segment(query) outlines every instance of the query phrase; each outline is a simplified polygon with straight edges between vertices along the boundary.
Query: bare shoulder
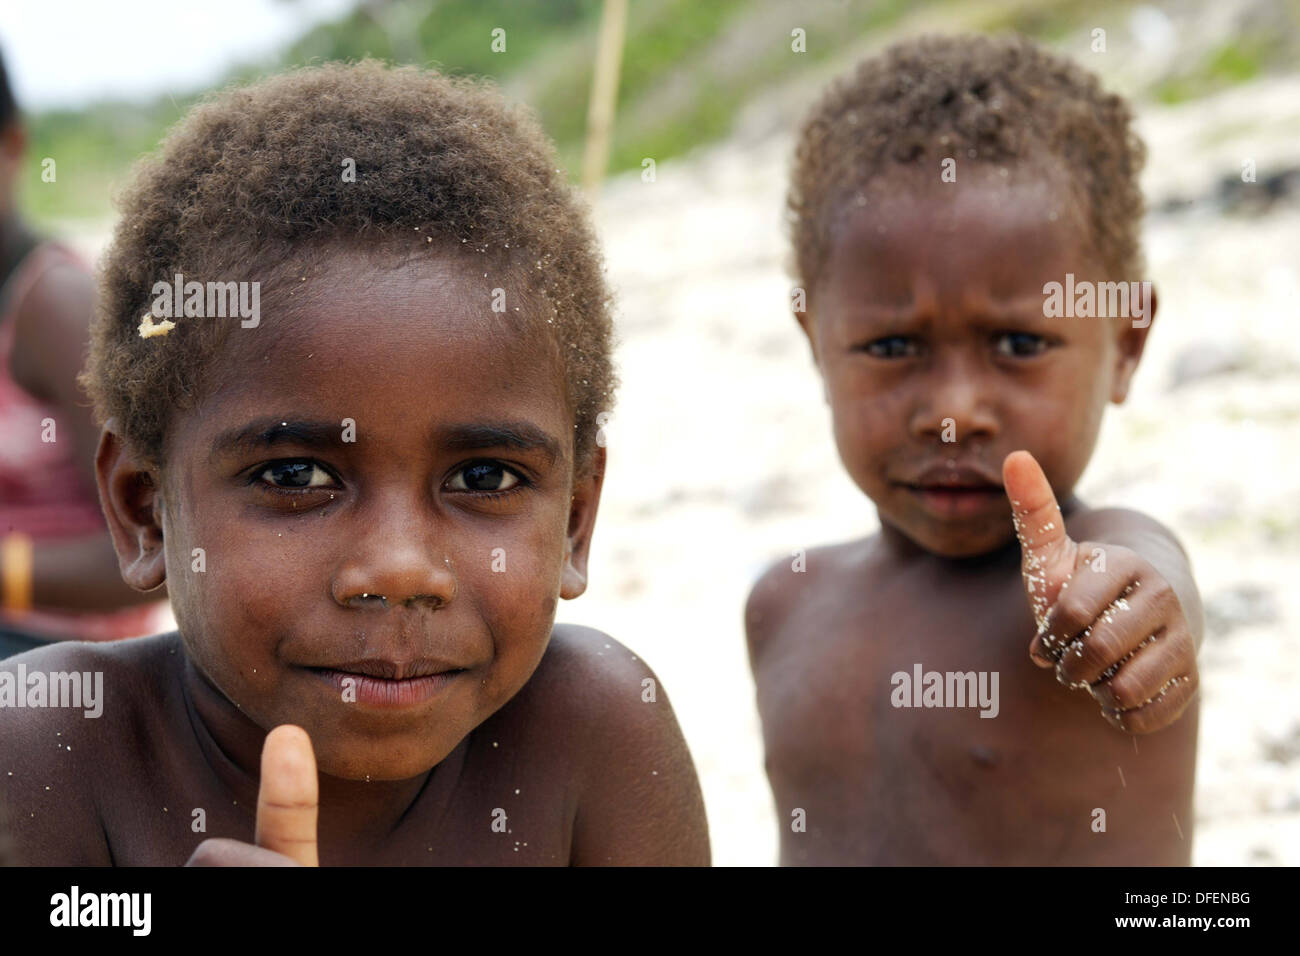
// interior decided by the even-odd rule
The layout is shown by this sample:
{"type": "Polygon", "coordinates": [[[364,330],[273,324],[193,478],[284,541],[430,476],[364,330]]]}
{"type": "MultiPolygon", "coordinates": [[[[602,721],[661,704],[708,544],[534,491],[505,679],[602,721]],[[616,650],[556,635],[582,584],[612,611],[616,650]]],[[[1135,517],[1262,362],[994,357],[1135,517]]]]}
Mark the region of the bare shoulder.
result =
{"type": "Polygon", "coordinates": [[[64,863],[97,864],[111,862],[100,819],[98,788],[112,786],[117,772],[130,763],[122,752],[149,730],[162,697],[158,678],[174,634],[110,643],[60,642],[0,661],[0,798],[10,823],[12,841],[19,859],[32,865],[57,859],[64,863]]]}
{"type": "Polygon", "coordinates": [[[21,788],[38,778],[44,788],[53,780],[86,781],[104,778],[103,766],[110,763],[114,748],[130,744],[131,736],[121,730],[146,723],[163,698],[162,678],[163,660],[179,642],[175,634],[104,643],[88,642],[58,642],[0,661],[0,777],[0,781],[21,788]]]}
{"type": "Polygon", "coordinates": [[[548,712],[544,724],[560,718],[556,728],[565,738],[577,796],[571,861],[578,864],[708,864],[709,850],[702,794],[688,747],[660,679],[642,657],[600,630],[573,625],[557,625],[546,653],[524,692],[528,712],[543,706],[548,712]]]}
{"type": "Polygon", "coordinates": [[[79,330],[84,334],[89,324],[95,293],[94,276],[78,262],[67,260],[53,263],[31,285],[19,306],[16,319],[20,332],[43,334],[53,318],[55,332],[65,333],[79,330]]]}
{"type": "MultiPolygon", "coordinates": [[[[130,706],[137,703],[135,692],[144,688],[157,673],[164,657],[179,643],[175,634],[108,642],[59,641],[0,661],[0,710],[0,719],[8,727],[16,728],[53,719],[54,714],[70,710],[77,719],[107,717],[111,724],[115,710],[122,711],[123,707],[102,707],[111,697],[115,704],[130,706]],[[70,705],[66,702],[73,697],[90,702],[85,708],[70,705]],[[102,686],[107,696],[96,698],[96,690],[102,686]]],[[[3,743],[14,742],[6,734],[3,743]]]]}
{"type": "Polygon", "coordinates": [[[822,603],[826,595],[843,594],[844,582],[851,576],[857,583],[854,589],[860,589],[863,569],[874,538],[869,538],[814,548],[806,552],[797,551],[770,564],[752,587],[745,606],[744,619],[751,668],[755,668],[771,639],[782,632],[789,621],[800,609],[822,603]]]}
{"type": "Polygon", "coordinates": [[[1186,551],[1172,530],[1151,516],[1133,509],[1117,507],[1107,507],[1083,510],[1071,516],[1067,523],[1067,530],[1075,540],[1094,540],[1130,546],[1129,542],[1160,541],[1172,546],[1186,557],[1186,551]]]}
{"type": "Polygon", "coordinates": [[[633,652],[608,634],[593,628],[570,624],[556,624],[543,659],[528,684],[551,693],[560,691],[592,703],[622,697],[629,689],[639,685],[640,678],[648,672],[647,664],[633,652]]]}
{"type": "Polygon", "coordinates": [[[641,746],[669,746],[680,732],[659,678],[644,659],[609,635],[594,628],[560,623],[553,630],[552,638],[540,664],[519,696],[531,720],[543,725],[560,726],[585,757],[602,749],[602,741],[639,739],[641,746]],[[648,707],[652,703],[664,706],[648,707]]]}
{"type": "Polygon", "coordinates": [[[40,275],[19,304],[14,319],[16,327],[15,352],[15,371],[24,387],[46,400],[65,401],[79,398],[72,381],[81,364],[83,352],[70,344],[86,341],[94,303],[94,276],[78,263],[68,261],[54,263],[40,275]]]}

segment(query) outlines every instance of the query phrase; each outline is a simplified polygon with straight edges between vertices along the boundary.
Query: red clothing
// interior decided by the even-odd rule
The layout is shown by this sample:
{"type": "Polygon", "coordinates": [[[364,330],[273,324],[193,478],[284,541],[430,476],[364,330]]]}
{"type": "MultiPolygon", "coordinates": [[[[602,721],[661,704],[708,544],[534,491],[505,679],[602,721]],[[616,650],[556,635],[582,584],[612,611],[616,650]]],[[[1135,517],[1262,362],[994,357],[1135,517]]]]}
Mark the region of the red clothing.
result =
{"type": "MultiPolygon", "coordinates": [[[[107,531],[95,490],[87,486],[73,457],[77,450],[64,432],[53,442],[42,441],[43,420],[54,419],[59,430],[63,427],[56,408],[36,399],[13,380],[10,367],[15,335],[15,320],[19,306],[40,277],[53,265],[69,262],[85,270],[85,264],[71,250],[54,243],[42,243],[25,256],[0,290],[0,535],[19,530],[31,536],[34,544],[107,531]]],[[[154,633],[168,627],[169,617],[165,601],[108,612],[76,612],[37,607],[19,616],[0,610],[0,624],[52,639],[108,640],[154,633]]]]}

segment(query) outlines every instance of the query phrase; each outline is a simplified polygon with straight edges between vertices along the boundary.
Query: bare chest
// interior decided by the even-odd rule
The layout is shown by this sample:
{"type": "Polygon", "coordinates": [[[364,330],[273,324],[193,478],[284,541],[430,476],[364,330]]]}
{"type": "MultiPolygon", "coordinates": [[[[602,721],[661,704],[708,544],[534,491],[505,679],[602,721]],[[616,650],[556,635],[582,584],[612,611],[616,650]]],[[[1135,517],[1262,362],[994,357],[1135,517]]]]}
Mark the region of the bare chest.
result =
{"type": "Polygon", "coordinates": [[[1059,686],[1052,672],[1035,668],[1026,651],[1034,626],[1017,581],[944,596],[895,589],[890,593],[865,591],[863,602],[834,602],[791,619],[769,646],[757,678],[769,773],[782,827],[782,858],[787,862],[893,863],[1044,862],[1087,848],[1090,808],[1115,804],[1125,786],[1116,768],[1133,755],[1128,738],[1104,725],[1089,695],[1059,686]]]}

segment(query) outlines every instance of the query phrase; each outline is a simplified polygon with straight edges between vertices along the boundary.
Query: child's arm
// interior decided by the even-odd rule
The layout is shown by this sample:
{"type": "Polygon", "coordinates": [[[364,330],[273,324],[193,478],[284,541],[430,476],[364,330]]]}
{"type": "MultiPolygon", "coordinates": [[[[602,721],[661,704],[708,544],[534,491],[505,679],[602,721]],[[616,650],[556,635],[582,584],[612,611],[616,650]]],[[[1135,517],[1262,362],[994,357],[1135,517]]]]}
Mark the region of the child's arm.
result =
{"type": "Polygon", "coordinates": [[[757,679],[760,661],[768,642],[768,637],[777,629],[784,618],[787,609],[794,601],[789,593],[801,584],[805,575],[795,576],[786,560],[782,559],[772,563],[763,573],[751,589],[744,608],[744,623],[749,664],[752,676],[757,679]]]}
{"type": "Polygon", "coordinates": [[[703,799],[693,761],[661,683],[644,662],[633,660],[628,649],[602,634],[582,628],[609,648],[598,658],[585,654],[584,673],[571,675],[589,699],[585,709],[589,715],[582,764],[587,769],[579,791],[571,848],[571,865],[710,865],[710,851],[703,799]]]}
{"type": "MultiPolygon", "coordinates": [[[[27,391],[56,407],[55,439],[73,447],[90,502],[97,499],[94,462],[100,434],[86,397],[76,379],[85,357],[89,323],[94,304],[94,278],[80,267],[60,264],[49,268],[20,301],[15,316],[13,370],[16,379],[27,391]]],[[[163,587],[149,593],[137,591],[123,582],[111,539],[106,528],[96,532],[64,539],[37,542],[33,570],[33,602],[38,606],[86,610],[110,610],[166,599],[163,587]]]]}
{"type": "Polygon", "coordinates": [[[1132,734],[1152,733],[1174,723],[1193,700],[1198,687],[1197,652],[1204,628],[1201,605],[1185,554],[1159,524],[1134,512],[1114,509],[1084,515],[1075,526],[1075,534],[1086,532],[1090,540],[1077,542],[1069,536],[1052,490],[1039,466],[1027,452],[1015,452],[1004,461],[1004,484],[1012,506],[1021,545],[1026,594],[1038,625],[1029,653],[1041,667],[1055,666],[1059,681],[1073,688],[1086,688],[1102,706],[1102,714],[1113,726],[1132,734]]]}

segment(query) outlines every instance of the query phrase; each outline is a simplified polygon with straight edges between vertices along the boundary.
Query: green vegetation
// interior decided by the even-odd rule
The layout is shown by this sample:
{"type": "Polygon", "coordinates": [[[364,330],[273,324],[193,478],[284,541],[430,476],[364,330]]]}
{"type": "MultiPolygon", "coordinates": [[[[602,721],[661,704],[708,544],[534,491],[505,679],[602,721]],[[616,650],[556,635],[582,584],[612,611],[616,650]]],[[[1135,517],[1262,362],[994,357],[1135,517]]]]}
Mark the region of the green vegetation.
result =
{"type": "Polygon", "coordinates": [[[1285,55],[1283,38],[1276,35],[1272,37],[1260,36],[1230,40],[1212,52],[1192,70],[1177,73],[1160,83],[1155,90],[1155,98],[1160,102],[1171,105],[1198,98],[1253,79],[1271,63],[1285,55]]]}
{"type": "MultiPolygon", "coordinates": [[[[816,63],[842,54],[914,14],[935,12],[925,20],[990,30],[1013,29],[1054,42],[1087,28],[1102,9],[1118,29],[1125,5],[1103,0],[1101,8],[1082,9],[1067,0],[989,0],[985,2],[882,0],[630,0],[609,171],[639,170],[644,156],[660,162],[727,135],[744,104],[816,63]],[[790,31],[795,25],[806,30],[806,53],[792,53],[790,31]]],[[[231,71],[228,82],[241,82],[296,65],[373,56],[392,62],[435,66],[450,73],[491,76],[512,99],[530,103],[557,144],[562,165],[578,176],[602,0],[372,0],[337,20],[311,28],[271,63],[247,64],[231,71]],[[492,42],[494,28],[505,29],[506,50],[494,53],[492,42]]],[[[110,214],[111,192],[122,185],[134,159],[154,148],[167,129],[202,93],[195,90],[183,97],[164,97],[147,104],[99,103],[78,111],[47,112],[28,118],[32,141],[23,203],[37,223],[61,219],[100,219],[110,214]],[[40,182],[41,159],[56,159],[58,189],[40,182]]],[[[1157,99],[1170,104],[1248,80],[1293,58],[1283,30],[1235,38],[1192,63],[1181,63],[1152,90],[1157,99]]]]}
{"type": "Polygon", "coordinates": [[[142,154],[152,150],[166,129],[193,100],[175,104],[166,99],[150,104],[102,103],[88,109],[50,111],[28,118],[29,146],[27,158],[28,171],[23,181],[28,184],[22,200],[27,213],[38,222],[53,219],[100,218],[110,211],[110,195],[123,184],[131,163],[142,154]],[[55,159],[55,184],[41,182],[42,160],[47,157],[55,159]]]}
{"type": "MultiPolygon", "coordinates": [[[[750,16],[773,5],[756,0],[632,0],[629,11],[610,170],[639,169],[644,156],[661,161],[726,135],[738,109],[766,83],[775,82],[859,39],[864,31],[896,18],[907,5],[903,0],[864,3],[847,0],[823,0],[805,15],[806,4],[791,2],[789,16],[756,28],[750,16]],[[806,26],[808,54],[792,55],[787,20],[806,26]]],[[[602,0],[418,0],[412,3],[368,4],[335,21],[312,28],[286,50],[278,62],[243,66],[232,71],[228,81],[247,81],[273,70],[328,60],[351,60],[372,56],[392,62],[432,65],[451,73],[490,76],[513,97],[532,104],[557,144],[562,164],[577,178],[602,0]],[[506,51],[492,50],[492,30],[506,30],[506,51]]],[[[33,219],[100,218],[111,213],[110,194],[123,183],[134,159],[155,147],[166,130],[200,94],[146,104],[96,104],[85,109],[30,116],[31,147],[24,204],[33,219]],[[39,165],[45,156],[56,159],[59,188],[42,188],[39,165]]]]}

